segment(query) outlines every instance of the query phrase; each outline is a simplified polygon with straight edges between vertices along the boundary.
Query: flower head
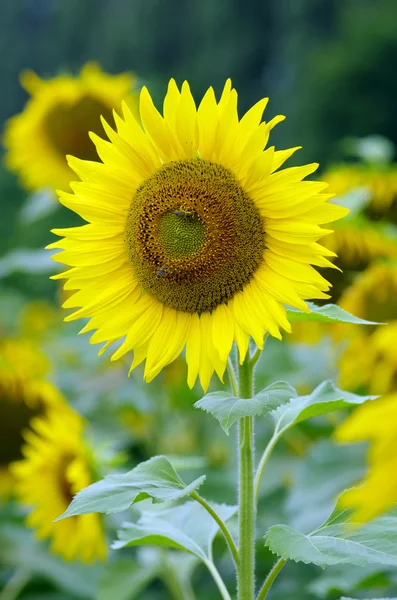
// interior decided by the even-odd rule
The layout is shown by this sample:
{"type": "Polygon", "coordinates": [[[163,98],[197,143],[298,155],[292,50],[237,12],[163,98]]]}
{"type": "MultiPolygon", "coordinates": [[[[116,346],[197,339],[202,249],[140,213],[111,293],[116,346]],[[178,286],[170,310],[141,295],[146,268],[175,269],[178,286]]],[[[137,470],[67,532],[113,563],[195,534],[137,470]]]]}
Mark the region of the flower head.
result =
{"type": "Polygon", "coordinates": [[[133,368],[146,359],[145,378],[149,382],[186,347],[189,386],[193,385],[198,375],[205,390],[214,371],[222,378],[233,342],[237,343],[241,362],[246,355],[250,336],[262,348],[265,330],[277,338],[281,338],[280,329],[290,331],[284,303],[307,311],[304,299],[327,297],[328,283],[312,266],[331,266],[327,256],[334,255],[317,242],[330,230],[322,229],[321,224],[341,218],[346,210],[329,202],[325,183],[303,180],[317,169],[316,164],[277,170],[297,148],[281,151],[267,146],[270,131],[283,117],[261,122],[267,100],[261,100],[239,120],[237,109],[237,94],[228,80],[219,101],[210,87],[197,108],[186,81],[180,89],[172,79],[164,102],[164,117],[157,111],[146,87],[140,94],[140,114],[143,130],[125,104],[122,118],[115,114],[117,133],[103,120],[109,142],[92,135],[102,163],[69,158],[69,163],[82,181],[71,185],[74,194],[60,193],[60,201],[89,222],[81,227],[54,231],[65,238],[50,247],[64,249],[53,257],[72,268],[56,277],[68,279],[65,288],[77,291],[63,306],[80,308],[66,319],[92,318],[83,331],[97,330],[90,341],[110,343],[125,338],[111,358],[116,359],[134,349],[133,368]]]}
{"type": "Polygon", "coordinates": [[[359,486],[348,490],[342,495],[339,501],[342,507],[353,508],[356,522],[364,522],[374,518],[393,507],[397,501],[397,394],[393,393],[383,398],[365,404],[354,411],[339,427],[336,431],[336,439],[341,442],[356,442],[369,441],[368,459],[369,467],[366,477],[359,486]]]}
{"type": "Polygon", "coordinates": [[[336,332],[338,337],[348,337],[349,341],[340,358],[340,385],[347,389],[355,390],[363,388],[374,394],[381,394],[397,391],[397,355],[395,341],[397,333],[397,307],[396,303],[397,285],[397,268],[395,264],[385,263],[375,263],[360,275],[341,297],[340,304],[343,308],[359,317],[367,320],[387,324],[371,327],[363,327],[337,326],[336,332]]]}
{"type": "Polygon", "coordinates": [[[67,560],[79,559],[88,563],[97,558],[102,560],[106,555],[106,546],[102,521],[98,514],[82,515],[58,522],[52,522],[65,511],[76,493],[94,482],[90,461],[90,456],[82,437],[84,424],[82,418],[70,409],[65,408],[61,410],[52,410],[45,416],[34,418],[31,428],[25,435],[26,443],[23,448],[23,459],[12,464],[12,471],[16,481],[16,489],[19,500],[32,507],[26,519],[27,525],[34,528],[39,539],[51,539],[51,550],[67,560]]]}
{"type": "Polygon", "coordinates": [[[68,189],[73,173],[67,163],[65,155],[70,154],[80,158],[94,161],[99,160],[94,145],[87,134],[91,131],[99,133],[101,114],[112,123],[112,109],[120,107],[124,99],[135,112],[137,104],[137,96],[132,91],[136,79],[130,74],[126,73],[115,76],[104,74],[95,63],[87,63],[78,76],[60,75],[48,80],[42,80],[33,72],[22,72],[21,83],[31,97],[22,113],[11,118],[6,126],[4,142],[7,149],[6,162],[8,167],[19,174],[24,185],[29,189],[36,190],[44,187],[68,189]]]}
{"type": "Polygon", "coordinates": [[[50,409],[64,405],[64,399],[58,390],[45,379],[49,366],[46,358],[35,345],[28,341],[21,339],[1,339],[0,344],[0,437],[1,441],[0,456],[0,496],[8,496],[14,489],[14,480],[10,467],[11,463],[22,456],[23,434],[30,424],[33,417],[47,413],[50,409]]]}
{"type": "Polygon", "coordinates": [[[350,191],[355,188],[364,187],[370,191],[371,195],[368,208],[369,212],[375,217],[395,215],[396,202],[397,196],[397,170],[395,166],[370,165],[363,163],[361,164],[345,164],[331,168],[323,176],[324,180],[328,182],[331,191],[337,195],[342,195],[350,191]]]}

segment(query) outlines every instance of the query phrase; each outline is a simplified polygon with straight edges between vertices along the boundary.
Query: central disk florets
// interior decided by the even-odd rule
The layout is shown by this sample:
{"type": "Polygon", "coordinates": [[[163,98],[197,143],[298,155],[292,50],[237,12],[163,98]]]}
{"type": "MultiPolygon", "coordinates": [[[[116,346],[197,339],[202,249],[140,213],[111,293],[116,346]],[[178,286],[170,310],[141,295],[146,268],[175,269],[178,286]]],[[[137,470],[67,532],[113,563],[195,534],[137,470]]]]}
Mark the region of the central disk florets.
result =
{"type": "Polygon", "coordinates": [[[184,312],[197,313],[212,310],[222,303],[226,303],[249,282],[262,261],[265,244],[265,236],[262,219],[255,205],[239,184],[231,171],[220,165],[199,159],[192,159],[167,163],[139,187],[134,196],[126,223],[125,235],[128,257],[136,275],[143,287],[162,303],[184,312]]]}

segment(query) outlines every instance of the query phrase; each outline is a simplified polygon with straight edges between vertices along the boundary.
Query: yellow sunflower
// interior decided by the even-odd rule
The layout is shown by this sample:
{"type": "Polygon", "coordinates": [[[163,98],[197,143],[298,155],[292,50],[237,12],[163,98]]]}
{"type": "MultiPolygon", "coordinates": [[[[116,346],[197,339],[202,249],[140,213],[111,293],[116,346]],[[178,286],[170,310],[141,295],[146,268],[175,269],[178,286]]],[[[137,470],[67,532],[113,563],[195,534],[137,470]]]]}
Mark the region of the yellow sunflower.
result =
{"type": "Polygon", "coordinates": [[[106,342],[105,347],[121,338],[126,338],[112,356],[113,361],[134,349],[131,369],[146,359],[144,378],[149,382],[186,347],[189,386],[193,386],[198,375],[205,390],[214,371],[222,378],[233,341],[237,344],[242,362],[246,354],[250,335],[261,349],[265,330],[277,338],[281,337],[280,328],[290,331],[284,303],[307,311],[306,298],[327,298],[328,283],[312,266],[332,266],[326,257],[334,255],[317,242],[329,232],[320,225],[341,218],[347,210],[329,202],[330,195],[325,193],[326,183],[302,180],[315,171],[317,164],[277,170],[297,148],[281,151],[267,146],[270,131],[283,117],[261,122],[267,99],[261,100],[239,120],[237,109],[237,94],[228,80],[218,103],[212,88],[208,90],[197,108],[186,81],[180,90],[171,79],[164,102],[164,117],[157,111],[147,89],[143,88],[140,97],[140,114],[143,130],[127,106],[123,105],[123,119],[114,113],[117,133],[103,120],[109,142],[92,134],[102,164],[69,157],[69,163],[82,181],[71,184],[74,194],[60,193],[60,201],[89,222],[78,228],[54,230],[62,239],[49,247],[64,249],[53,258],[73,268],[55,278],[67,278],[66,288],[78,291],[64,303],[65,307],[81,307],[66,320],[91,317],[83,331],[97,330],[91,338],[91,343],[106,342]]]}
{"type": "Polygon", "coordinates": [[[1,441],[0,452],[0,497],[5,497],[12,493],[14,486],[14,479],[10,469],[10,463],[22,456],[21,449],[23,442],[23,432],[35,415],[44,414],[53,407],[63,405],[64,401],[59,391],[51,384],[44,379],[48,372],[49,366],[47,359],[34,344],[22,339],[1,339],[0,344],[0,437],[1,441]]]}
{"type": "Polygon", "coordinates": [[[365,478],[358,487],[348,490],[342,495],[339,501],[342,507],[353,508],[355,512],[355,521],[364,522],[374,518],[393,507],[397,502],[397,392],[372,402],[367,403],[355,410],[335,432],[336,439],[343,443],[369,441],[368,461],[369,469],[365,478]]]}
{"type": "Polygon", "coordinates": [[[397,332],[397,268],[396,264],[379,263],[371,266],[359,276],[351,286],[345,291],[340,300],[341,307],[364,319],[387,324],[369,328],[365,328],[346,326],[338,326],[335,330],[337,338],[350,338],[346,347],[342,353],[339,361],[340,373],[340,385],[347,389],[356,390],[363,387],[373,394],[383,394],[397,390],[397,353],[395,343],[397,332]]]}
{"type": "Polygon", "coordinates": [[[359,164],[343,164],[332,168],[323,174],[323,179],[329,183],[330,191],[337,195],[343,195],[355,188],[361,187],[365,187],[370,191],[371,195],[369,206],[369,210],[375,217],[389,213],[393,209],[397,196],[397,169],[395,165],[391,166],[386,166],[370,165],[363,163],[359,164]]]}
{"type": "Polygon", "coordinates": [[[67,163],[65,155],[72,154],[77,157],[93,161],[99,160],[96,150],[88,135],[89,131],[100,132],[100,115],[112,122],[112,109],[119,109],[123,99],[127,102],[133,112],[137,111],[137,94],[132,91],[137,79],[132,74],[126,73],[114,76],[102,72],[99,66],[94,63],[86,63],[78,76],[60,75],[48,80],[42,80],[33,72],[23,72],[21,76],[21,84],[31,96],[23,112],[11,118],[6,125],[4,143],[8,151],[6,155],[6,163],[9,168],[19,174],[24,185],[29,189],[34,190],[46,187],[68,189],[73,174],[67,163]]]}
{"type": "Polygon", "coordinates": [[[26,520],[27,525],[34,528],[39,539],[51,539],[51,550],[67,560],[77,559],[89,563],[96,559],[104,559],[106,555],[106,545],[102,521],[98,514],[84,515],[54,523],[53,521],[64,512],[77,492],[94,482],[89,451],[86,447],[82,438],[84,422],[80,416],[69,409],[60,411],[53,410],[45,416],[35,418],[30,429],[25,434],[26,443],[22,449],[25,458],[12,464],[12,471],[16,481],[16,492],[21,502],[32,506],[26,520]]]}

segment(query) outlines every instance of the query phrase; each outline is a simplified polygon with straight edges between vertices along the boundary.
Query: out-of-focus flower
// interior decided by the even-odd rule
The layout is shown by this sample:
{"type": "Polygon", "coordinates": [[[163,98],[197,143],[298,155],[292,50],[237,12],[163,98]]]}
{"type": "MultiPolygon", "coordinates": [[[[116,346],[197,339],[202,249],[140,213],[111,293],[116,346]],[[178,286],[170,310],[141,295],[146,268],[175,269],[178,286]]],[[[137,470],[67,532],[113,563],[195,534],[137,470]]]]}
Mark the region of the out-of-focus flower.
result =
{"type": "Polygon", "coordinates": [[[337,440],[344,443],[369,441],[368,462],[369,466],[367,475],[360,485],[343,493],[339,500],[340,506],[354,509],[354,521],[364,522],[374,518],[393,507],[397,502],[397,392],[382,398],[365,404],[357,409],[336,429],[335,436],[337,440]]]}
{"type": "Polygon", "coordinates": [[[31,97],[23,111],[9,120],[5,128],[4,143],[8,151],[6,155],[6,165],[20,175],[22,183],[29,189],[34,190],[46,187],[54,189],[69,189],[69,183],[75,176],[67,164],[66,155],[71,155],[90,161],[99,161],[95,147],[89,136],[89,132],[99,133],[103,131],[100,118],[102,116],[110,123],[114,123],[112,109],[119,110],[124,99],[135,114],[137,107],[137,95],[132,91],[136,81],[135,75],[127,73],[114,76],[104,73],[96,63],[86,63],[78,76],[60,75],[48,80],[43,80],[30,70],[21,74],[21,83],[31,97]]]}
{"type": "Polygon", "coordinates": [[[395,166],[359,163],[353,164],[343,164],[332,168],[323,174],[323,179],[329,183],[330,189],[336,195],[343,195],[355,188],[362,187],[366,187],[371,193],[371,197],[369,203],[369,211],[376,216],[381,216],[390,213],[394,205],[397,198],[397,167],[395,166]]]}
{"type": "Polygon", "coordinates": [[[70,158],[70,164],[83,181],[73,185],[74,194],[60,194],[60,201],[90,223],[78,228],[55,230],[63,238],[49,247],[64,249],[53,255],[54,259],[73,268],[55,277],[68,279],[65,287],[78,291],[64,304],[65,308],[80,307],[67,320],[87,317],[91,319],[83,331],[96,330],[90,342],[109,344],[126,336],[112,357],[114,361],[134,349],[133,368],[146,359],[144,377],[148,382],[179,356],[186,345],[189,387],[199,378],[206,390],[215,370],[222,380],[233,341],[238,345],[241,362],[246,355],[251,335],[258,347],[263,347],[264,331],[280,339],[280,329],[290,331],[284,303],[306,310],[305,298],[325,298],[330,285],[312,266],[332,266],[326,257],[333,255],[317,242],[328,232],[322,225],[337,220],[347,213],[346,209],[330,203],[325,183],[302,180],[317,169],[315,164],[278,170],[296,149],[275,152],[274,147],[266,148],[271,130],[283,117],[260,123],[267,99],[261,100],[239,120],[237,109],[237,93],[228,80],[218,103],[211,87],[197,108],[186,81],[180,89],[172,79],[164,103],[164,118],[156,109],[146,87],[140,94],[140,111],[143,130],[125,105],[124,119],[116,118],[117,132],[106,126],[109,142],[94,136],[94,140],[103,164],[70,158]]]}
{"type": "Polygon", "coordinates": [[[0,343],[0,496],[8,496],[14,490],[14,479],[10,469],[10,464],[22,456],[21,449],[23,442],[23,433],[30,423],[34,416],[47,413],[51,408],[65,406],[65,401],[60,392],[50,383],[44,379],[49,369],[49,364],[46,358],[35,344],[23,339],[2,339],[0,343]]]}
{"type": "Polygon", "coordinates": [[[343,326],[339,325],[335,328],[336,338],[341,340],[346,336],[349,341],[340,358],[340,385],[346,389],[355,390],[363,388],[374,394],[381,394],[397,390],[397,352],[395,343],[397,332],[397,265],[385,263],[379,263],[373,265],[363,272],[341,297],[340,304],[344,309],[361,318],[371,321],[388,324],[371,327],[343,326]]]}
{"type": "Polygon", "coordinates": [[[102,520],[98,514],[81,515],[57,522],[52,522],[65,511],[76,493],[94,482],[93,463],[90,452],[83,439],[84,420],[70,409],[51,410],[47,415],[35,418],[25,436],[26,443],[23,447],[23,459],[14,463],[11,468],[16,481],[17,496],[22,503],[30,505],[31,509],[26,519],[27,525],[35,529],[36,536],[40,539],[50,539],[52,551],[67,560],[77,559],[89,563],[96,559],[103,560],[106,556],[106,544],[102,520]]]}

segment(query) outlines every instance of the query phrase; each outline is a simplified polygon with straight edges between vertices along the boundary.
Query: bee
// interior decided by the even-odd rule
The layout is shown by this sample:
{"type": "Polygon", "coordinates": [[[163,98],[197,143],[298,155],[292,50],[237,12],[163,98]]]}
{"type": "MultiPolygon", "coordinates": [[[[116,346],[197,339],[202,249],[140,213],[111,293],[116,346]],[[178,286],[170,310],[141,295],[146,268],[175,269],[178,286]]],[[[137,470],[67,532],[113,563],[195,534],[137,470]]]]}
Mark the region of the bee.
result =
{"type": "Polygon", "coordinates": [[[190,211],[176,210],[175,209],[174,214],[179,217],[180,217],[189,221],[192,221],[194,217],[194,213],[190,211]]]}
{"type": "Polygon", "coordinates": [[[163,265],[159,270],[157,273],[157,278],[159,278],[163,277],[166,273],[168,269],[168,265],[163,265]]]}

